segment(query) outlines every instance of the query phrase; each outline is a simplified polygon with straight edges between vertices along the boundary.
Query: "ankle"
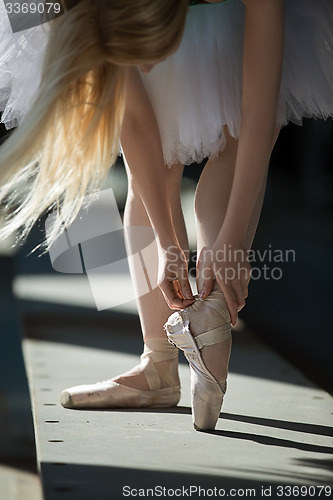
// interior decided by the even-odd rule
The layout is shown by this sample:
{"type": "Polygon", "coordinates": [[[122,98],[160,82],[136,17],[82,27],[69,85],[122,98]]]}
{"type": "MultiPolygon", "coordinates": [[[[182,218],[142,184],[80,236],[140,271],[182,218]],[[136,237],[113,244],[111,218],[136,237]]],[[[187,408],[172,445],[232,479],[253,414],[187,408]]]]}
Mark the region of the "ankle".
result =
{"type": "Polygon", "coordinates": [[[162,389],[169,387],[179,386],[180,384],[178,373],[178,349],[170,344],[166,336],[159,338],[151,338],[145,340],[144,351],[140,358],[141,362],[131,370],[113,379],[120,384],[130,387],[142,390],[152,390],[152,387],[158,386],[162,389]]]}
{"type": "Polygon", "coordinates": [[[215,341],[211,344],[207,344],[201,347],[201,354],[205,365],[223,390],[228,372],[228,365],[231,349],[231,339],[229,315],[223,293],[219,290],[215,290],[204,300],[198,299],[190,306],[184,310],[184,319],[189,322],[190,331],[194,338],[212,331],[221,329],[221,336],[219,341],[215,341]]]}
{"type": "Polygon", "coordinates": [[[207,325],[209,325],[209,329],[213,329],[221,326],[221,316],[213,309],[209,306],[203,301],[197,300],[196,302],[187,308],[188,312],[190,316],[190,327],[192,335],[195,337],[203,333],[207,330],[207,325]]]}
{"type": "Polygon", "coordinates": [[[171,387],[180,385],[178,370],[178,358],[171,359],[162,361],[155,363],[155,366],[160,378],[161,384],[161,388],[171,387]]]}
{"type": "Polygon", "coordinates": [[[144,338],[144,350],[141,356],[141,362],[144,362],[146,358],[150,358],[154,363],[154,364],[165,361],[171,361],[176,360],[178,363],[178,349],[169,342],[167,336],[163,335],[164,336],[153,338],[144,338]]]}

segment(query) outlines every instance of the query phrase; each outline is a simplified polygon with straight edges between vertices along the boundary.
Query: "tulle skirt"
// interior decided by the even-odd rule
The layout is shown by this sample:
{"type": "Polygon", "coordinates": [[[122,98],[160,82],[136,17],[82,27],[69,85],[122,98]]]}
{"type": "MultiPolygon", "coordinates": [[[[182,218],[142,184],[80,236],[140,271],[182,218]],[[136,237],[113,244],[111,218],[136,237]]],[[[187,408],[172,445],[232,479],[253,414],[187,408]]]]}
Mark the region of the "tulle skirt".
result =
{"type": "Polygon", "coordinates": [[[28,112],[32,105],[37,93],[37,89],[40,82],[42,64],[47,41],[48,25],[46,24],[15,33],[13,33],[11,25],[5,7],[6,2],[0,1],[0,109],[3,113],[1,122],[4,123],[7,129],[17,126],[28,112]]]}
{"type": "MultiPolygon", "coordinates": [[[[242,63],[244,20],[244,6],[241,0],[233,0],[223,3],[190,6],[183,39],[177,53],[155,66],[149,74],[143,74],[142,78],[155,112],[161,136],[165,161],[169,166],[178,161],[188,164],[218,153],[225,146],[224,125],[232,136],[237,137],[240,129],[241,113],[242,63]]],[[[300,124],[303,117],[315,117],[326,118],[333,115],[333,0],[285,0],[285,44],[283,72],[276,124],[283,126],[290,121],[300,124]]],[[[2,2],[0,2],[0,109],[4,110],[2,120],[8,128],[16,126],[29,110],[35,97],[40,78],[42,60],[47,40],[47,25],[13,34],[2,2]]]]}
{"type": "MultiPolygon", "coordinates": [[[[142,76],[156,115],[161,135],[165,160],[170,167],[176,160],[188,165],[193,161],[199,162],[225,147],[224,125],[233,137],[238,137],[241,118],[242,59],[245,6],[240,0],[232,0],[225,3],[192,6],[188,15],[185,33],[179,50],[170,58],[154,67],[151,73],[142,76]]],[[[281,126],[291,121],[301,125],[302,117],[317,117],[326,118],[333,115],[333,0],[285,0],[285,43],[283,73],[276,123],[281,126]]]]}

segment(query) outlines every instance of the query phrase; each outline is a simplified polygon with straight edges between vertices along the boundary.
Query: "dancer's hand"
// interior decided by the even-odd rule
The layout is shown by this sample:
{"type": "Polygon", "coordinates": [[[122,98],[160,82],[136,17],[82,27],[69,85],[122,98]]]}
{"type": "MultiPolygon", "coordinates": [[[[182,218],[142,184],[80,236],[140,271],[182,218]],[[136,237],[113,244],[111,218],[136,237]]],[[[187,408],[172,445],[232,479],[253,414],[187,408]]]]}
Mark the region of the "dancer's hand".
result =
{"type": "Polygon", "coordinates": [[[250,279],[251,268],[246,258],[247,254],[246,250],[241,245],[223,244],[219,242],[215,242],[211,249],[204,248],[199,257],[197,266],[198,270],[198,274],[201,278],[202,285],[200,291],[200,296],[205,299],[212,291],[215,278],[225,297],[233,326],[237,325],[238,313],[245,305],[245,300],[248,295],[248,286],[250,279]]]}
{"type": "Polygon", "coordinates": [[[179,246],[174,244],[166,247],[159,246],[159,259],[158,282],[159,286],[170,309],[182,309],[193,303],[194,299],[188,277],[188,270],[186,256],[179,246]]]}

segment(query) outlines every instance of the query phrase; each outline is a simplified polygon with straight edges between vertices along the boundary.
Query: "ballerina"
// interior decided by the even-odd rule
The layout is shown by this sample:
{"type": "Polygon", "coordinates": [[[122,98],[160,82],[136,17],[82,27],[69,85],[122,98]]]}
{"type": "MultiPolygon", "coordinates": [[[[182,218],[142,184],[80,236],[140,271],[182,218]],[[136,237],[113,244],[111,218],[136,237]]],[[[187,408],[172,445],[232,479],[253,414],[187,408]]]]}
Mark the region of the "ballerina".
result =
{"type": "MultiPolygon", "coordinates": [[[[137,300],[144,341],[144,350],[140,364],[129,372],[104,382],[67,389],[61,394],[61,403],[68,408],[109,407],[173,406],[178,403],[180,394],[177,359],[178,348],[183,350],[190,364],[193,422],[197,430],[213,429],[217,421],[225,392],[231,344],[231,330],[248,294],[250,267],[245,256],[252,243],[262,204],[270,155],[281,126],[291,120],[298,122],[305,116],[333,116],[332,9],[328,0],[319,0],[313,8],[313,1],[253,0],[218,2],[197,2],[189,7],[187,0],[138,0],[135,5],[123,0],[81,0],[74,8],[50,24],[41,80],[36,99],[19,127],[1,149],[0,166],[4,184],[0,192],[1,199],[19,207],[10,218],[1,236],[20,228],[22,239],[43,211],[57,206],[59,215],[47,239],[48,246],[79,211],[81,196],[98,187],[118,152],[120,140],[129,182],[129,189],[124,219],[128,249],[138,251],[134,226],[148,226],[156,232],[156,251],[158,263],[153,291],[137,300]],[[193,296],[187,273],[188,244],[179,195],[183,165],[209,157],[196,189],[195,206],[198,228],[197,296],[193,296]],[[29,181],[33,187],[28,193],[18,189],[29,181]],[[231,258],[218,258],[226,247],[231,258]],[[316,71],[308,70],[315,63],[316,71]],[[170,317],[170,309],[177,309],[170,317]]],[[[136,269],[131,269],[134,285],[139,280],[136,269]]]]}

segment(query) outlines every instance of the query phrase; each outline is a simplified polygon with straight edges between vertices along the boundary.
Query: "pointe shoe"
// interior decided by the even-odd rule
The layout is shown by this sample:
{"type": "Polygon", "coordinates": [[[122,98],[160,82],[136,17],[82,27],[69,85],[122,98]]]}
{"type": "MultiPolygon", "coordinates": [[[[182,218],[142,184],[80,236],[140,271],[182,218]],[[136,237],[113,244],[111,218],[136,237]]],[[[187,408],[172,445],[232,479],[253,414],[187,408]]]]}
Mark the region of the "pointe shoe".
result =
{"type": "MultiPolygon", "coordinates": [[[[190,329],[191,319],[191,313],[193,314],[195,303],[185,309],[172,314],[164,326],[170,343],[183,351],[185,356],[189,363],[191,376],[191,400],[193,424],[195,429],[203,431],[208,430],[213,430],[216,425],[220,412],[227,385],[226,379],[219,383],[207,368],[203,360],[200,350],[205,346],[210,346],[231,339],[231,334],[230,317],[223,294],[219,290],[215,290],[204,300],[197,298],[220,314],[220,325],[216,328],[210,329],[196,336],[192,334],[190,329]]],[[[205,325],[209,328],[209,324],[205,325]]]]}
{"type": "Polygon", "coordinates": [[[99,382],[95,384],[74,386],[61,392],[60,401],[63,407],[72,409],[79,408],[118,408],[169,407],[176,406],[180,398],[180,386],[172,380],[168,380],[169,386],[162,389],[162,383],[159,373],[156,368],[155,363],[162,361],[171,360],[176,361],[178,357],[178,351],[168,342],[167,338],[157,338],[147,340],[144,347],[144,351],[140,358],[141,362],[138,368],[144,373],[150,390],[142,390],[130,387],[119,383],[112,379],[99,382]]]}

